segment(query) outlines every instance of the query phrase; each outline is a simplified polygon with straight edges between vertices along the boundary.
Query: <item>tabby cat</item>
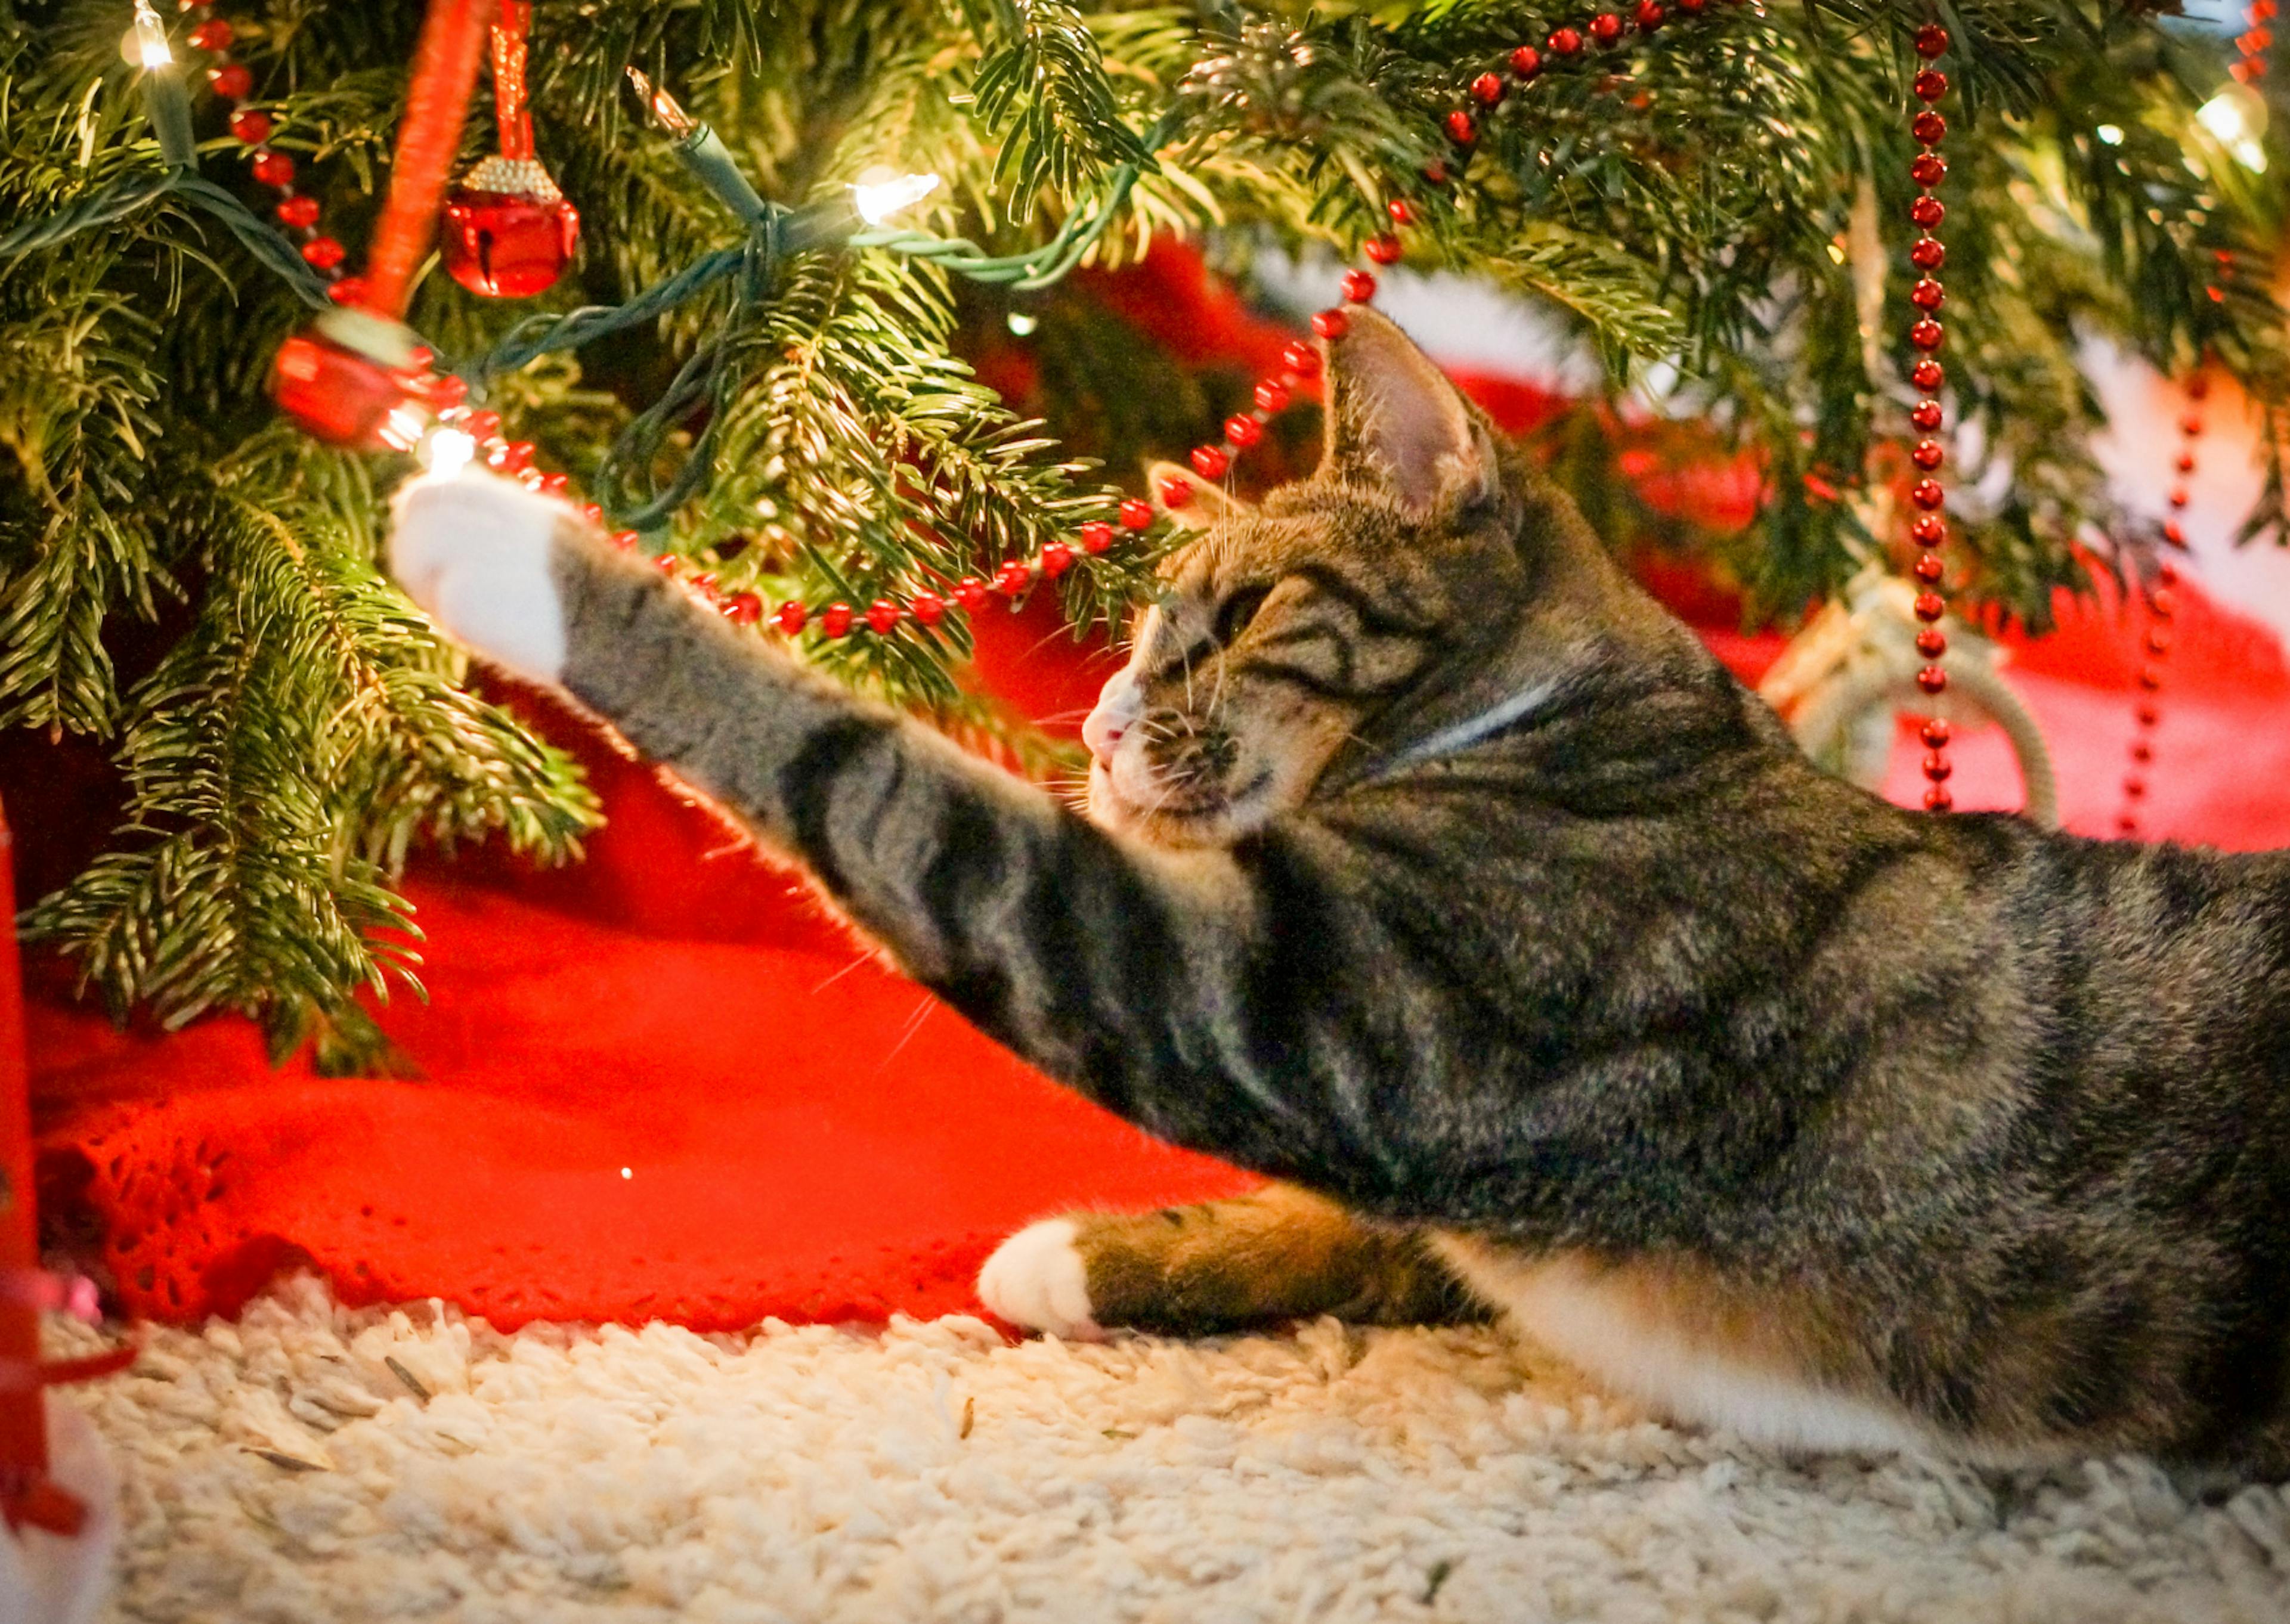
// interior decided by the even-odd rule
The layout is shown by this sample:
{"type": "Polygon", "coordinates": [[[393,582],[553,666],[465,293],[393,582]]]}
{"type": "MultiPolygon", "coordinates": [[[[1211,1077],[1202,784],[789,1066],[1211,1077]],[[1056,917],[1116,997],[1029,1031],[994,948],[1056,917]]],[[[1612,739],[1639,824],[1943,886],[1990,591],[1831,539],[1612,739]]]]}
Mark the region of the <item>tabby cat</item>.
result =
{"type": "Polygon", "coordinates": [[[608,545],[563,507],[481,474],[413,482],[399,499],[392,565],[414,599],[481,652],[572,695],[789,855],[911,974],[1049,1075],[1160,1136],[1274,1177],[1259,1195],[1157,1213],[1056,1217],[1005,1242],[980,1278],[984,1301],[1008,1319],[1070,1335],[1118,1324],[1193,1332],[1324,1313],[1390,1323],[1501,1314],[1606,1384],[1673,1418],[1800,1450],[1928,1447],[2004,1462],[2124,1448],[2266,1474],[2290,1469],[2290,861],[2046,834],[2015,817],[1903,812],[1812,768],[1766,708],[1615,567],[1575,513],[1391,324],[1363,311],[1328,350],[1328,438],[1322,468],[1252,509],[1226,506],[1165,564],[1165,589],[1089,723],[1090,817],[822,679],[608,545]]]}

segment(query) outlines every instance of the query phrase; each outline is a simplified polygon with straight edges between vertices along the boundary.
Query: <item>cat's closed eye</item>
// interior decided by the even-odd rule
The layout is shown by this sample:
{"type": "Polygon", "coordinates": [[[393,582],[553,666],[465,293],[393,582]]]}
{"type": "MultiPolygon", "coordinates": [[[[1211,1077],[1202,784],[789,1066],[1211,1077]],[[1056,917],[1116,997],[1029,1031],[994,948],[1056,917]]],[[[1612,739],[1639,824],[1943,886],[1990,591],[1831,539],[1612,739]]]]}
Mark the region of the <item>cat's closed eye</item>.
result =
{"type": "Polygon", "coordinates": [[[1270,595],[1272,588],[1267,584],[1238,588],[1227,596],[1218,608],[1213,624],[1213,637],[1219,644],[1229,646],[1253,619],[1270,595]]]}

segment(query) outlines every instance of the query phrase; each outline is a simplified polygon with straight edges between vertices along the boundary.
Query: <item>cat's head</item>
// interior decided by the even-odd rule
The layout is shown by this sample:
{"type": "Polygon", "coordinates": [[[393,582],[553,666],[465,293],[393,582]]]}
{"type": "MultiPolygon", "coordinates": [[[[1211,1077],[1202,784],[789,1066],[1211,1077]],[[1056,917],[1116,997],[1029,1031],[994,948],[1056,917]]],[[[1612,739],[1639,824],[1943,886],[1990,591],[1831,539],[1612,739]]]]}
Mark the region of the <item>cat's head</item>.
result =
{"type": "Polygon", "coordinates": [[[1345,333],[1327,345],[1327,439],[1320,468],[1248,508],[1202,486],[1175,517],[1202,529],[1163,564],[1161,600],[1135,619],[1129,663],[1108,683],[1084,730],[1092,755],[1090,811],[1097,822],[1170,845],[1224,844],[1305,804],[1339,755],[1399,747],[1407,716],[1431,717],[1426,692],[1463,688],[1461,668],[1489,660],[1549,572],[1538,555],[1558,544],[1539,520],[1550,500],[1482,414],[1393,324],[1370,311],[1354,310],[1345,333]]]}

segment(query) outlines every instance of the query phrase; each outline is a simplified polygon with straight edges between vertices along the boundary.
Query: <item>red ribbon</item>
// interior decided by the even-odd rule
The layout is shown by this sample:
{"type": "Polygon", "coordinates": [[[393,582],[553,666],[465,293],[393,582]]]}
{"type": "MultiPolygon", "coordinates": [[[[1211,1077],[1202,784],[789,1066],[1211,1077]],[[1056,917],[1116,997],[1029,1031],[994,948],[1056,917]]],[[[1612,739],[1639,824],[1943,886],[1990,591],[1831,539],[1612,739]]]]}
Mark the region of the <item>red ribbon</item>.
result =
{"type": "Polygon", "coordinates": [[[491,57],[500,155],[507,160],[525,161],[534,158],[535,148],[529,110],[527,80],[527,40],[532,8],[529,0],[500,0],[500,16],[490,30],[491,57]]]}
{"type": "Polygon", "coordinates": [[[456,156],[493,12],[493,0],[430,0],[418,43],[388,196],[372,241],[363,303],[367,310],[401,320],[411,295],[413,275],[428,249],[456,156]]]}

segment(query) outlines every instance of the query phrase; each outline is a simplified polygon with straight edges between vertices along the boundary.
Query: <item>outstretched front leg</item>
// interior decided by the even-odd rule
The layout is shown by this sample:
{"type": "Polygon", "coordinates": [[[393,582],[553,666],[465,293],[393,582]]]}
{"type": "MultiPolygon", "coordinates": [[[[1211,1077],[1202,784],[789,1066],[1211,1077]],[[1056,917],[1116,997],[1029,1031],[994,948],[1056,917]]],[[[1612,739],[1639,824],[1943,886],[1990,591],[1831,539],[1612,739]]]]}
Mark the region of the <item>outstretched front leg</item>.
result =
{"type": "Polygon", "coordinates": [[[1087,1338],[1117,1324],[1185,1335],[1327,1314],[1361,1324],[1439,1324],[1485,1318],[1486,1312],[1413,1228],[1370,1224],[1333,1202],[1292,1185],[1275,1183],[1244,1196],[1139,1213],[1078,1212],[1035,1223],[1002,1244],[981,1272],[978,1294],[991,1310],[1012,1323],[1070,1338],[1087,1338]]]}
{"type": "Polygon", "coordinates": [[[1334,1115],[1293,1096],[1299,1081],[1253,1023],[1245,986],[1263,956],[1261,899],[1228,851],[1167,852],[1095,828],[1046,793],[963,751],[928,727],[853,695],[754,636],[732,627],[644,562],[617,551],[566,506],[473,471],[410,483],[398,498],[390,564],[410,594],[449,629],[521,676],[562,688],[613,724],[639,750],[717,800],[773,845],[803,863],[839,906],[913,974],[981,1027],[1048,1073],[1161,1136],[1269,1172],[1294,1175],[1308,1165],[1334,1115]]]}

